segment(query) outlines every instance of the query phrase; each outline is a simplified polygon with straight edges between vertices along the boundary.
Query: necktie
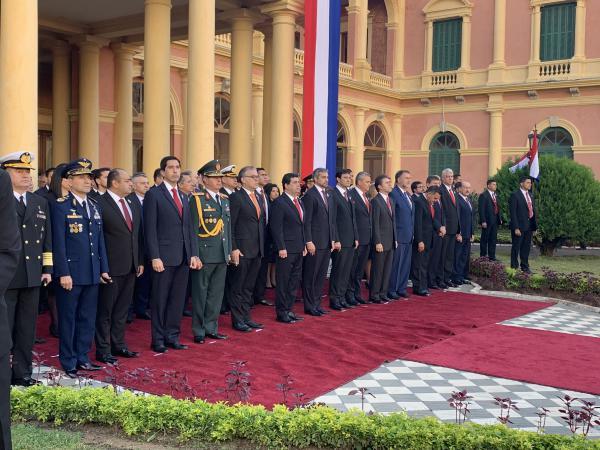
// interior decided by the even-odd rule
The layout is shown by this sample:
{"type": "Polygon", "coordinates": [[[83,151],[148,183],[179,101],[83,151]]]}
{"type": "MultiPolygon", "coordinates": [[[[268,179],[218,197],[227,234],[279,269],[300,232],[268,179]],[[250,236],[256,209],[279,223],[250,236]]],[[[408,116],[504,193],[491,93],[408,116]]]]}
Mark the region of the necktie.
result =
{"type": "Polygon", "coordinates": [[[526,193],[527,206],[528,206],[529,219],[533,218],[533,209],[531,199],[528,193],[526,193]]]}
{"type": "Polygon", "coordinates": [[[87,202],[84,200],[82,203],[83,210],[83,214],[84,218],[89,220],[89,214],[87,206],[87,202]]]}
{"type": "Polygon", "coordinates": [[[348,195],[348,191],[346,190],[345,189],[344,194],[345,199],[348,203],[349,200],[348,195]]]}
{"type": "Polygon", "coordinates": [[[494,193],[491,193],[492,203],[493,201],[494,214],[496,214],[497,215],[499,211],[497,201],[494,193]]]}
{"type": "Polygon", "coordinates": [[[452,190],[453,189],[449,189],[448,191],[451,198],[452,203],[455,205],[456,205],[456,202],[454,194],[452,190]]]}
{"type": "Polygon", "coordinates": [[[298,197],[294,198],[293,202],[296,207],[297,210],[300,217],[301,221],[303,221],[303,218],[302,209],[299,202],[298,197]]]}
{"type": "Polygon", "coordinates": [[[429,204],[430,213],[432,218],[433,220],[435,216],[435,214],[434,209],[432,204],[429,204]]]}
{"type": "Polygon", "coordinates": [[[404,194],[409,205],[412,210],[412,202],[409,195],[407,194],[409,193],[404,192],[404,194]]]}
{"type": "Polygon", "coordinates": [[[387,205],[389,209],[390,213],[392,213],[392,208],[391,201],[389,197],[389,195],[386,199],[387,205]]]}
{"type": "Polygon", "coordinates": [[[370,203],[366,195],[366,193],[364,193],[362,194],[368,211],[370,212],[370,203]]]}
{"type": "Polygon", "coordinates": [[[260,217],[260,213],[261,211],[260,206],[257,200],[256,196],[257,195],[253,192],[250,193],[250,198],[256,210],[257,216],[259,219],[260,217]]]}
{"type": "Polygon", "coordinates": [[[176,188],[172,188],[171,192],[172,190],[173,199],[177,208],[180,218],[182,218],[183,210],[183,206],[182,204],[176,188]]]}
{"type": "Polygon", "coordinates": [[[17,211],[19,215],[19,216],[23,217],[25,213],[26,209],[26,206],[24,200],[23,195],[21,195],[17,203],[17,211]]]}
{"type": "Polygon", "coordinates": [[[129,212],[124,199],[121,198],[120,201],[125,220],[125,221],[130,232],[133,230],[133,226],[132,219],[129,212]]]}
{"type": "Polygon", "coordinates": [[[328,203],[326,194],[324,189],[319,192],[321,192],[325,207],[325,208],[328,212],[328,203]]]}
{"type": "Polygon", "coordinates": [[[215,196],[215,200],[216,202],[219,206],[220,208],[221,206],[220,196],[218,194],[215,196]]]}

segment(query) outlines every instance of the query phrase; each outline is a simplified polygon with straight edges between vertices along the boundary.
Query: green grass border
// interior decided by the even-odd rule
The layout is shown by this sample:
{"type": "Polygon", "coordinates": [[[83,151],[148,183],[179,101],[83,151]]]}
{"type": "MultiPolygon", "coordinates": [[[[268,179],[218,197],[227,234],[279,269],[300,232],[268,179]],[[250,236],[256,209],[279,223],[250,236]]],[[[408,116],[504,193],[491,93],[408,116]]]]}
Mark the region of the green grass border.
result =
{"type": "Polygon", "coordinates": [[[514,430],[502,425],[479,425],[468,423],[462,426],[443,423],[434,418],[414,419],[403,413],[387,415],[370,415],[357,411],[343,413],[327,406],[319,406],[289,410],[283,406],[275,406],[272,411],[260,406],[239,404],[232,406],[222,403],[208,403],[201,400],[191,401],[174,399],[168,396],[142,396],[127,392],[116,394],[112,389],[90,388],[77,389],[62,387],[33,386],[29,389],[12,389],[12,417],[18,421],[35,420],[45,422],[118,426],[129,436],[165,434],[181,441],[225,442],[235,440],[243,440],[263,448],[303,448],[307,447],[359,449],[462,449],[525,449],[529,450],[566,449],[600,449],[600,442],[558,435],[547,435],[514,430]]]}

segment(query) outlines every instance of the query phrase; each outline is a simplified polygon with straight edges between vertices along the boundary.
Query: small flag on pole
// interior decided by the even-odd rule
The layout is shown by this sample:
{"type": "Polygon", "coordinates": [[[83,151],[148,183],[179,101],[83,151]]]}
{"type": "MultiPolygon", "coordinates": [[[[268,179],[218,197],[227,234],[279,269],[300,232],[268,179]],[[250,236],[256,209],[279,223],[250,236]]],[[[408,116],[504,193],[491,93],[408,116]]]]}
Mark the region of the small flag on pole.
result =
{"type": "Polygon", "coordinates": [[[511,173],[515,172],[519,169],[529,166],[529,176],[534,179],[538,179],[540,170],[539,165],[538,149],[539,147],[537,130],[534,130],[532,142],[531,147],[528,152],[524,155],[509,169],[511,173]]]}

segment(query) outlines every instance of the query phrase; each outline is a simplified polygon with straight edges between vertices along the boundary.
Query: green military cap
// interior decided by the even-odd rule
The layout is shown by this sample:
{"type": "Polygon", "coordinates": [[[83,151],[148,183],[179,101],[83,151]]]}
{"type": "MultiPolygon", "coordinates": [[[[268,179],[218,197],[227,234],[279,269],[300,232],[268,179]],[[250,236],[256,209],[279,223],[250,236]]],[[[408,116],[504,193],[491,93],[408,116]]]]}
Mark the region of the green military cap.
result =
{"type": "Polygon", "coordinates": [[[222,175],[226,177],[237,178],[238,174],[235,170],[236,169],[236,165],[229,165],[221,170],[222,175]]]}
{"type": "Polygon", "coordinates": [[[220,164],[218,160],[211,160],[199,169],[198,170],[198,175],[209,177],[222,177],[221,168],[220,164]]]}
{"type": "Polygon", "coordinates": [[[34,159],[33,155],[28,152],[15,152],[4,156],[0,160],[0,167],[4,168],[25,169],[32,170],[35,168],[30,164],[34,159]]]}

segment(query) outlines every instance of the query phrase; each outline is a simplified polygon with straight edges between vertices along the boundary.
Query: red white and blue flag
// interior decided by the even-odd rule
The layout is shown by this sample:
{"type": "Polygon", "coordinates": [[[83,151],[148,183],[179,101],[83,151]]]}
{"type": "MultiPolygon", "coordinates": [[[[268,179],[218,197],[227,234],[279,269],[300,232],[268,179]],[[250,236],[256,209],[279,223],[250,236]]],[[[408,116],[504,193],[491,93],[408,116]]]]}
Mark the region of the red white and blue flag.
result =
{"type": "Polygon", "coordinates": [[[303,115],[303,126],[302,135],[303,139],[301,172],[303,176],[310,174],[315,168],[324,167],[328,169],[330,183],[335,184],[337,138],[338,91],[339,73],[340,17],[341,5],[339,0],[305,0],[305,41],[304,64],[303,115]]]}
{"type": "Polygon", "coordinates": [[[529,166],[529,176],[534,179],[538,179],[540,170],[539,165],[539,158],[538,151],[539,147],[537,130],[534,130],[532,142],[530,150],[518,160],[514,165],[510,167],[509,171],[513,173],[520,169],[529,166]]]}

